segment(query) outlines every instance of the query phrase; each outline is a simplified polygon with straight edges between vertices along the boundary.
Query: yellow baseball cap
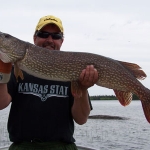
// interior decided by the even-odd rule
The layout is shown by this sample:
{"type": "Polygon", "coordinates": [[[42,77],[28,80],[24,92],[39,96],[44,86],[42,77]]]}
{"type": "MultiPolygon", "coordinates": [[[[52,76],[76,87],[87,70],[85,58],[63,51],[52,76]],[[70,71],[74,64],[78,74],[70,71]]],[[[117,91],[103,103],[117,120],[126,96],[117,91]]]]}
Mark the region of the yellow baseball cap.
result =
{"type": "Polygon", "coordinates": [[[54,16],[50,15],[46,15],[48,16],[45,16],[41,18],[40,19],[36,27],[35,32],[37,30],[41,30],[45,25],[50,24],[55,24],[57,27],[58,25],[58,27],[62,33],[64,32],[63,25],[62,26],[62,21],[58,18],[54,16]]]}

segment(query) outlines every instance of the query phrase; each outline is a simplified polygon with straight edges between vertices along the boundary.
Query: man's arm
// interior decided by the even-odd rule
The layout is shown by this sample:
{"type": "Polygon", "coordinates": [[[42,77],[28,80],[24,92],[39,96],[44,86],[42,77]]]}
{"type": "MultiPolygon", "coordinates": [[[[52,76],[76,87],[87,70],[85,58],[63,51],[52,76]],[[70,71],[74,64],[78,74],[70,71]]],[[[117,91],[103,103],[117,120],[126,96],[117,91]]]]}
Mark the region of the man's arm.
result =
{"type": "Polygon", "coordinates": [[[93,65],[89,66],[87,66],[86,69],[84,69],[80,75],[79,80],[79,85],[82,91],[82,96],[80,97],[78,97],[78,95],[73,94],[74,98],[74,103],[72,107],[72,115],[77,124],[82,124],[86,123],[87,120],[90,113],[91,108],[89,102],[89,98],[88,94],[87,89],[95,84],[98,80],[98,73],[96,69],[95,69],[93,65]]]}
{"type": "Polygon", "coordinates": [[[3,63],[0,59],[0,110],[3,109],[8,106],[11,101],[11,97],[8,92],[7,87],[7,82],[9,81],[11,72],[12,64],[10,63],[3,63]]]}
{"type": "Polygon", "coordinates": [[[0,82],[0,110],[5,108],[10,104],[11,100],[11,96],[8,94],[7,89],[7,84],[1,84],[0,82]]]}

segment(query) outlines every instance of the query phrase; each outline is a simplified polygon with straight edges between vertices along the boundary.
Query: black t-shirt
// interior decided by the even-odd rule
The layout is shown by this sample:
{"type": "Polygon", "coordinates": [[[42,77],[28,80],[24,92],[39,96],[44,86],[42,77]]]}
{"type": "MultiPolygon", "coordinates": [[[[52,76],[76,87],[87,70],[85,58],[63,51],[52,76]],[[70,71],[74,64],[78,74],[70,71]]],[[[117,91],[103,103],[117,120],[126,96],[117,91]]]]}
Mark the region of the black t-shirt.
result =
{"type": "Polygon", "coordinates": [[[43,141],[62,141],[70,143],[75,141],[73,137],[74,129],[74,124],[71,113],[71,108],[73,104],[74,99],[71,93],[71,82],[64,82],[44,80],[39,78],[34,77],[24,72],[23,71],[24,76],[24,80],[19,79],[16,83],[16,79],[13,73],[12,73],[10,81],[8,84],[8,91],[12,98],[12,103],[9,116],[8,123],[8,129],[10,140],[13,142],[30,141],[35,139],[43,141]]]}

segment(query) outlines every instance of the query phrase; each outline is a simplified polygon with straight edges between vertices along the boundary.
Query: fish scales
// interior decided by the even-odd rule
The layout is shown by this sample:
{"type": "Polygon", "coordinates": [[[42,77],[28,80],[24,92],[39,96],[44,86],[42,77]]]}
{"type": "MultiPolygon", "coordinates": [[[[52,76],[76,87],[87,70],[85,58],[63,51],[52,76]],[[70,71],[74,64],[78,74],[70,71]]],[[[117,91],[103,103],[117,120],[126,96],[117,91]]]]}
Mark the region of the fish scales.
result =
{"type": "MultiPolygon", "coordinates": [[[[77,80],[81,72],[87,65],[91,64],[95,66],[99,73],[99,79],[97,84],[101,86],[107,86],[108,82],[105,81],[109,79],[109,87],[106,88],[116,88],[118,87],[118,83],[125,82],[121,79],[124,75],[127,81],[132,78],[127,77],[129,76],[133,77],[132,76],[128,71],[124,72],[122,71],[125,70],[123,66],[118,63],[118,62],[95,54],[78,52],[49,51],[49,50],[38,47],[34,45],[30,45],[30,46],[27,51],[26,54],[25,58],[18,62],[18,66],[24,70],[29,71],[31,74],[38,73],[38,77],[46,79],[57,80],[64,81],[77,80]],[[118,70],[112,70],[112,68],[117,68],[121,75],[116,77],[116,71],[118,70]],[[120,65],[120,67],[117,66],[120,65]],[[100,61],[101,63],[98,62],[100,61]]],[[[122,88],[123,86],[125,91],[127,89],[125,84],[121,84],[122,88]]]]}
{"type": "MultiPolygon", "coordinates": [[[[132,99],[132,94],[136,94],[141,100],[145,116],[148,122],[150,122],[150,90],[147,88],[140,82],[136,79],[145,79],[146,75],[137,64],[115,60],[111,58],[91,53],[80,52],[56,51],[51,51],[47,49],[39,47],[27,42],[25,42],[10,35],[5,33],[0,32],[0,59],[5,62],[10,62],[14,63],[15,67],[20,69],[34,76],[45,79],[50,80],[71,81],[73,88],[76,88],[73,82],[77,82],[80,74],[82,70],[86,68],[87,65],[94,65],[98,72],[98,80],[96,84],[99,86],[105,87],[111,89],[113,89],[120,103],[124,106],[129,105],[132,99]]],[[[18,69],[16,69],[15,73],[20,75],[18,69]]]]}

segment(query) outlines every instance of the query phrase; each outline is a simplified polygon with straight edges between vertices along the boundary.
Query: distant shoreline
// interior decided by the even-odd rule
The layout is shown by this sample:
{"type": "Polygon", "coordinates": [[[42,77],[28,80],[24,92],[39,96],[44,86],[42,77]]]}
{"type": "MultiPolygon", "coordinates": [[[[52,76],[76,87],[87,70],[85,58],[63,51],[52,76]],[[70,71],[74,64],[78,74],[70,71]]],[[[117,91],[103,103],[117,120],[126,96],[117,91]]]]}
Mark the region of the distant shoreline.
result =
{"type": "MultiPolygon", "coordinates": [[[[94,96],[90,96],[90,100],[118,100],[115,95],[96,95],[94,96]]],[[[139,100],[139,98],[135,95],[133,94],[132,100],[139,100]]]]}
{"type": "MultiPolygon", "coordinates": [[[[94,99],[89,99],[92,101],[110,101],[114,100],[118,101],[118,99],[98,99],[100,100],[96,99],[92,100],[94,99]]],[[[136,100],[132,99],[134,101],[139,101],[139,99],[134,99],[136,100]]]]}

